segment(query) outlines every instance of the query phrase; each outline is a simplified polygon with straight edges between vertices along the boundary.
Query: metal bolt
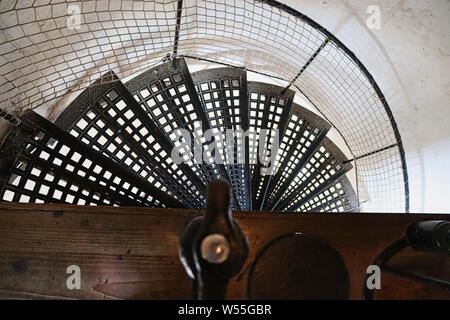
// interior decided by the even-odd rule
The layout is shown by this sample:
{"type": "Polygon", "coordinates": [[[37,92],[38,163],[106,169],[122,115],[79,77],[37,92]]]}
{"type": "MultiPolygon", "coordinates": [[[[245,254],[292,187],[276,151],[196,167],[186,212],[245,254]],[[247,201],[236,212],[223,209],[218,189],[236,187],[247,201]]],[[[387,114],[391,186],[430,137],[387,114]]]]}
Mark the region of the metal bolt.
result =
{"type": "Polygon", "coordinates": [[[221,234],[211,234],[204,238],[201,244],[201,252],[202,258],[211,263],[218,264],[225,262],[229,258],[230,248],[228,240],[221,234]]]}

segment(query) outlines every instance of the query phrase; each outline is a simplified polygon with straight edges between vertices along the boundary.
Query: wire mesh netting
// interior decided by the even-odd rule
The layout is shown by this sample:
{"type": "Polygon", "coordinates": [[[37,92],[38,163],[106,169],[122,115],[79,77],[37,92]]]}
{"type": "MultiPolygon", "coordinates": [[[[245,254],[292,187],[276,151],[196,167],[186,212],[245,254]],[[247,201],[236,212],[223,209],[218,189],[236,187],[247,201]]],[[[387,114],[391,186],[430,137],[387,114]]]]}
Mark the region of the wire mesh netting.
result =
{"type": "Polygon", "coordinates": [[[302,95],[339,131],[353,156],[357,179],[357,189],[361,203],[361,211],[404,212],[408,210],[408,191],[406,167],[400,137],[386,101],[369,73],[346,47],[332,35],[307,17],[274,1],[228,0],[141,1],[110,1],[1,0],[0,7],[0,104],[2,109],[12,112],[38,108],[45,111],[50,118],[55,118],[78,94],[111,69],[119,78],[132,77],[159,63],[174,51],[174,42],[178,44],[177,55],[253,70],[291,83],[291,89],[302,95]],[[180,24],[177,28],[177,14],[180,24]]]}

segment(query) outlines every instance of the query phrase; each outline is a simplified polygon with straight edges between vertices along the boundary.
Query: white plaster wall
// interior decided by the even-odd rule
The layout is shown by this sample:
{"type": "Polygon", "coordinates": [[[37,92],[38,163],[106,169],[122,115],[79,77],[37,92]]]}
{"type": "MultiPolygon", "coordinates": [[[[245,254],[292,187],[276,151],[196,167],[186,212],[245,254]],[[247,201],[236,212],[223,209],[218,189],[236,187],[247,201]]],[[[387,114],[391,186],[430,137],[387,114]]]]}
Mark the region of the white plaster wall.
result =
{"type": "Polygon", "coordinates": [[[287,5],[292,7],[316,21],[335,35],[360,59],[374,77],[385,96],[392,110],[400,131],[406,154],[410,187],[411,212],[443,212],[450,213],[450,36],[450,1],[442,0],[381,0],[327,0],[323,1],[311,0],[281,0],[287,5]],[[370,15],[366,12],[369,5],[376,5],[380,7],[381,26],[380,30],[369,30],[365,22],[370,15]]]}

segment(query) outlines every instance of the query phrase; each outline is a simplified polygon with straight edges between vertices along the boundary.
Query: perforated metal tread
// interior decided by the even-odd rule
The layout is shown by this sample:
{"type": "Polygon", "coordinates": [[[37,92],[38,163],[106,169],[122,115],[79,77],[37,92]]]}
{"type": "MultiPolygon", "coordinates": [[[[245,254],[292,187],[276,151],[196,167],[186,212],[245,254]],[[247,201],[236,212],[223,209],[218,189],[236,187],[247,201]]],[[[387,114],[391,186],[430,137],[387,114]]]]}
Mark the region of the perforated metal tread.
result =
{"type": "Polygon", "coordinates": [[[73,101],[56,120],[55,124],[75,137],[93,149],[102,153],[125,167],[129,168],[143,179],[149,182],[157,188],[184,203],[187,208],[202,208],[204,204],[204,185],[190,169],[189,167],[175,164],[171,157],[172,145],[143,110],[113,72],[108,72],[73,101]]]}
{"type": "Polygon", "coordinates": [[[249,137],[244,136],[249,127],[247,76],[246,72],[240,69],[234,68],[214,68],[193,73],[192,78],[197,90],[210,126],[215,136],[219,136],[221,140],[219,147],[220,155],[226,169],[232,188],[241,210],[250,210],[251,206],[250,199],[250,174],[248,164],[249,155],[247,146],[249,137]],[[228,134],[234,134],[233,142],[229,147],[227,143],[227,129],[231,129],[228,134]],[[227,153],[227,147],[233,148],[233,152],[227,153]],[[232,158],[226,156],[232,154],[232,158]]]}
{"type": "Polygon", "coordinates": [[[266,195],[267,198],[264,209],[272,209],[276,199],[280,199],[297,175],[299,171],[303,169],[307,163],[317,150],[320,144],[325,137],[330,128],[330,124],[312,112],[296,104],[293,104],[286,129],[283,136],[280,140],[280,148],[277,157],[273,176],[271,178],[269,188],[270,192],[266,195]]]}
{"type": "Polygon", "coordinates": [[[13,128],[7,138],[0,152],[1,160],[0,194],[3,201],[47,203],[63,203],[101,205],[118,205],[164,207],[183,207],[184,205],[169,195],[159,190],[130,171],[94,150],[32,111],[28,111],[22,118],[22,124],[13,128]]]}
{"type": "MultiPolygon", "coordinates": [[[[203,132],[210,129],[209,124],[184,59],[175,59],[175,60],[164,63],[137,76],[125,84],[127,88],[154,122],[173,145],[177,147],[190,168],[205,185],[211,180],[219,178],[228,179],[227,173],[223,165],[215,163],[213,156],[207,145],[203,145],[206,151],[201,153],[207,156],[198,163],[194,163],[194,138],[203,136],[203,132]],[[180,140],[177,129],[185,129],[191,136],[191,145],[189,149],[184,147],[180,140]]],[[[237,200],[233,197],[233,207],[237,208],[237,200]]]]}
{"type": "Polygon", "coordinates": [[[351,163],[345,162],[346,158],[345,156],[332,141],[325,137],[321,142],[319,147],[303,168],[300,170],[292,180],[287,189],[275,203],[272,210],[277,211],[294,211],[310,199],[314,197],[333,184],[337,180],[347,173],[352,167],[351,163]]]}
{"type": "Polygon", "coordinates": [[[264,202],[271,175],[273,174],[272,170],[267,170],[266,167],[271,167],[272,163],[269,162],[265,164],[261,162],[261,155],[259,151],[260,147],[264,150],[266,156],[271,155],[272,145],[271,139],[274,137],[272,130],[267,135],[267,140],[264,147],[259,145],[258,141],[263,142],[260,138],[261,137],[262,129],[271,130],[275,129],[279,131],[279,137],[283,136],[291,109],[295,93],[291,90],[269,84],[256,82],[248,82],[249,100],[249,120],[250,136],[249,151],[251,178],[252,200],[252,210],[260,210],[264,202]]]}
{"type": "Polygon", "coordinates": [[[343,176],[329,187],[317,195],[311,198],[296,209],[296,212],[337,212],[341,213],[346,212],[359,212],[359,206],[357,197],[350,182],[347,177],[343,176]]]}

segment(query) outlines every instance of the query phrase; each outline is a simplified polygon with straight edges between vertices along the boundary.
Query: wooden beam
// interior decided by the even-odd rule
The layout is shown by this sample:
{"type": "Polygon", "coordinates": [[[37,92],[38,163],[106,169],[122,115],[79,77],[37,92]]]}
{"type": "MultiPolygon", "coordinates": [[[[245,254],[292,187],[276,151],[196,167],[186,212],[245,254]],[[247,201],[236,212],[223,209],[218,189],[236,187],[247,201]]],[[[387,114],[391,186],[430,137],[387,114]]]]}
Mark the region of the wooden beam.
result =
{"type": "MultiPolygon", "coordinates": [[[[53,299],[190,299],[191,281],[185,273],[178,258],[178,239],[185,225],[194,217],[203,213],[195,210],[116,207],[99,207],[59,205],[0,203],[0,298],[53,299]],[[68,290],[66,284],[66,268],[73,263],[81,268],[81,290],[68,290]]],[[[246,299],[249,267],[259,251],[272,240],[281,235],[292,232],[300,232],[321,237],[340,252],[347,266],[350,277],[350,299],[361,299],[366,269],[382,249],[403,235],[408,224],[421,219],[448,219],[448,215],[358,214],[284,214],[249,212],[237,212],[233,215],[239,220],[249,240],[250,256],[241,274],[231,280],[228,297],[234,299],[246,299]]],[[[382,273],[382,290],[377,291],[375,298],[450,298],[448,291],[382,273]]],[[[394,265],[450,280],[449,258],[406,250],[392,261],[394,265]]]]}

